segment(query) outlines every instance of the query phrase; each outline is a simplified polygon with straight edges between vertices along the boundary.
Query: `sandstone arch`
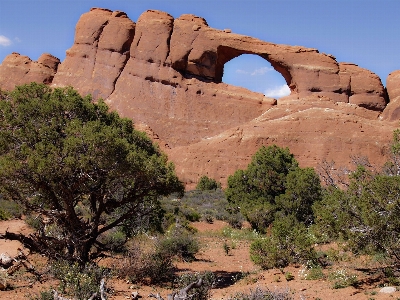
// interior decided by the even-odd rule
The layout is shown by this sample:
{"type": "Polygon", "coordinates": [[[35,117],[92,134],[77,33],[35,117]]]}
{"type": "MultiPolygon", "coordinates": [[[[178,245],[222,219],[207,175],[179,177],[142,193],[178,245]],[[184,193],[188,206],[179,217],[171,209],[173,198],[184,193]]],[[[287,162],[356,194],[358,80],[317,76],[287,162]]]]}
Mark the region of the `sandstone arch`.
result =
{"type": "Polygon", "coordinates": [[[183,15],[176,19],[163,11],[145,11],[135,23],[122,12],[96,8],[81,16],[76,27],[74,44],[67,52],[66,58],[59,66],[57,59],[47,55],[36,63],[18,54],[13,54],[6,58],[0,67],[0,88],[11,89],[17,84],[33,80],[59,86],[71,85],[84,95],[90,93],[96,98],[103,97],[111,108],[132,119],[137,127],[144,128],[169,154],[171,159],[175,162],[182,179],[187,183],[203,174],[223,179],[234,169],[244,167],[259,146],[275,143],[281,146],[289,146],[304,165],[313,166],[324,158],[345,161],[350,153],[364,155],[374,154],[382,160],[385,145],[390,138],[399,118],[399,74],[395,71],[388,79],[388,90],[391,102],[385,110],[388,97],[379,77],[375,74],[354,64],[337,62],[333,55],[319,53],[318,49],[270,43],[251,37],[209,27],[205,19],[192,15],[183,15]],[[275,70],[282,74],[291,90],[291,95],[276,101],[245,89],[221,83],[224,63],[242,54],[255,54],[269,61],[275,70]]]}
{"type": "Polygon", "coordinates": [[[290,95],[290,90],[288,87],[286,80],[281,73],[277,72],[269,62],[264,58],[258,55],[250,54],[242,54],[233,58],[225,63],[223,67],[223,71],[222,82],[227,84],[244,87],[252,91],[260,93],[267,97],[271,97],[277,99],[290,95]],[[285,87],[289,91],[279,95],[278,90],[285,87]]]}

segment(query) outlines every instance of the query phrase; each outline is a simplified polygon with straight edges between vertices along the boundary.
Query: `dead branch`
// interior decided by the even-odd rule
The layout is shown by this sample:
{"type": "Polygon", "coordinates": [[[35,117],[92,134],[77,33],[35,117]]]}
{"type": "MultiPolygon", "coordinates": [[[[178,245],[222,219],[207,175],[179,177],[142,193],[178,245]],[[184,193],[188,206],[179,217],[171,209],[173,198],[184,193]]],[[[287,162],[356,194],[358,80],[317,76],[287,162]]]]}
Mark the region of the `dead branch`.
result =
{"type": "MultiPolygon", "coordinates": [[[[167,295],[167,299],[170,300],[186,300],[190,299],[193,295],[188,295],[188,293],[191,289],[196,288],[198,288],[202,286],[203,282],[202,278],[201,278],[196,281],[192,283],[191,283],[184,288],[177,292],[167,295]]],[[[149,296],[150,297],[155,298],[158,300],[164,300],[158,293],[156,294],[151,293],[149,296]]]]}

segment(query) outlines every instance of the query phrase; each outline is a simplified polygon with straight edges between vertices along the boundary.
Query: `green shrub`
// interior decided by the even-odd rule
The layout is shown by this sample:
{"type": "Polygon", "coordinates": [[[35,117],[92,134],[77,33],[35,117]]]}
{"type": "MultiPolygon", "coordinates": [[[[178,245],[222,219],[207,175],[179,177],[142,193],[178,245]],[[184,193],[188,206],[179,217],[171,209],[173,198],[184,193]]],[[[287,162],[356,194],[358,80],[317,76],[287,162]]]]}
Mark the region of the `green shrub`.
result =
{"type": "Polygon", "coordinates": [[[244,219],[243,215],[239,212],[235,212],[237,213],[231,213],[226,221],[227,221],[230,226],[235,229],[241,229],[243,226],[244,219]]]}
{"type": "Polygon", "coordinates": [[[121,265],[116,266],[117,274],[123,278],[127,278],[130,282],[135,283],[157,284],[161,283],[170,282],[174,279],[175,268],[173,264],[173,257],[169,255],[165,255],[165,253],[159,252],[153,247],[149,250],[144,250],[145,247],[136,245],[129,248],[125,253],[121,265]]]}
{"type": "Polygon", "coordinates": [[[91,263],[81,266],[76,262],[71,264],[69,261],[56,261],[51,264],[51,271],[55,278],[60,280],[59,287],[60,293],[79,299],[88,299],[93,293],[98,291],[99,289],[101,279],[107,276],[107,270],[91,263]]]}
{"type": "Polygon", "coordinates": [[[253,262],[265,269],[285,267],[291,263],[302,263],[308,260],[314,260],[316,256],[312,246],[312,242],[304,225],[304,224],[297,222],[294,216],[283,216],[276,219],[273,226],[271,235],[253,242],[250,247],[250,256],[253,262]]]}
{"type": "Polygon", "coordinates": [[[281,148],[275,145],[267,147],[261,147],[254,155],[246,170],[238,170],[228,178],[228,186],[225,192],[228,201],[232,207],[239,207],[242,213],[250,223],[253,228],[260,232],[265,233],[276,218],[276,213],[279,212],[284,215],[294,215],[298,221],[308,225],[312,223],[313,217],[312,204],[321,200],[321,186],[319,178],[313,169],[309,168],[302,169],[298,167],[298,163],[288,148],[281,148]]]}
{"type": "Polygon", "coordinates": [[[355,286],[358,284],[357,275],[353,274],[350,274],[347,270],[343,269],[341,269],[333,272],[329,275],[329,279],[333,282],[333,288],[335,289],[339,289],[344,288],[350,286],[355,286]]]}
{"type": "Polygon", "coordinates": [[[10,214],[1,208],[0,209],[0,221],[3,220],[7,220],[11,217],[10,214]]]}
{"type": "Polygon", "coordinates": [[[40,216],[28,215],[25,221],[29,226],[30,226],[36,230],[38,231],[44,228],[44,225],[42,217],[40,216]]]}
{"type": "Polygon", "coordinates": [[[54,300],[54,294],[53,290],[45,290],[40,292],[38,292],[40,293],[33,296],[29,296],[29,300],[54,300]]]}
{"type": "Polygon", "coordinates": [[[324,274],[321,266],[312,261],[307,261],[299,271],[299,276],[301,279],[308,280],[317,280],[322,279],[326,276],[324,274]]]}
{"type": "Polygon", "coordinates": [[[207,271],[206,272],[196,273],[189,273],[183,274],[178,277],[174,280],[174,285],[179,289],[185,288],[185,287],[194,282],[197,282],[201,277],[202,281],[202,285],[200,287],[191,289],[188,293],[191,295],[190,299],[197,300],[206,300],[211,298],[210,292],[215,283],[216,279],[215,275],[211,272],[207,271]]]}
{"type": "Polygon", "coordinates": [[[294,299],[290,290],[288,289],[281,289],[271,290],[267,288],[256,287],[253,291],[251,289],[249,293],[245,293],[241,292],[236,294],[228,299],[231,300],[294,300],[294,299]]]}
{"type": "Polygon", "coordinates": [[[104,244],[106,248],[111,250],[111,251],[119,253],[125,251],[125,244],[127,240],[126,234],[117,228],[113,228],[105,233],[101,236],[100,235],[99,241],[104,244]]]}
{"type": "Polygon", "coordinates": [[[1,195],[0,196],[0,221],[1,219],[2,210],[4,214],[8,219],[11,218],[21,218],[23,213],[23,210],[20,205],[19,206],[16,202],[4,199],[3,199],[1,195]]]}
{"type": "Polygon", "coordinates": [[[196,190],[202,190],[200,191],[209,190],[215,190],[221,187],[221,184],[219,183],[214,179],[208,177],[208,176],[205,175],[201,177],[197,185],[196,186],[196,190]]]}
{"type": "Polygon", "coordinates": [[[195,259],[195,255],[199,250],[200,246],[196,238],[193,237],[193,234],[182,228],[175,228],[165,237],[159,239],[156,245],[156,251],[163,256],[178,257],[186,261],[191,261],[195,259]]]}

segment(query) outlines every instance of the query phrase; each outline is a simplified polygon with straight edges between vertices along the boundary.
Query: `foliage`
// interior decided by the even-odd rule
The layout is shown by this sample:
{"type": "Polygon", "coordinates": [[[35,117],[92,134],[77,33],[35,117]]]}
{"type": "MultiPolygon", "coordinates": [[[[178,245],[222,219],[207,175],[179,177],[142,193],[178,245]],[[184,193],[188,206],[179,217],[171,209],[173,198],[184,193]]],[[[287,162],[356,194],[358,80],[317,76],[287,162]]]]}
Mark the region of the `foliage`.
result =
{"type": "Polygon", "coordinates": [[[118,276],[129,279],[130,282],[137,283],[147,283],[156,284],[173,281],[175,272],[175,268],[173,264],[173,257],[168,253],[158,251],[154,245],[149,249],[141,245],[135,244],[129,248],[125,254],[121,264],[116,267],[118,276]]]}
{"type": "Polygon", "coordinates": [[[257,286],[254,290],[250,290],[250,292],[248,293],[240,292],[229,298],[227,299],[232,300],[292,300],[294,299],[290,290],[286,289],[281,289],[271,290],[267,288],[262,288],[257,286]]]}
{"type": "Polygon", "coordinates": [[[9,212],[7,212],[1,208],[0,209],[0,221],[3,220],[8,220],[10,217],[11,216],[7,213],[9,212]]]}
{"type": "Polygon", "coordinates": [[[299,271],[299,274],[298,274],[301,279],[308,280],[317,280],[322,279],[326,276],[324,274],[321,266],[317,264],[313,261],[307,261],[299,271]]]}
{"type": "Polygon", "coordinates": [[[308,234],[307,230],[304,224],[300,223],[292,216],[283,216],[280,218],[275,220],[271,235],[266,237],[255,240],[250,247],[250,256],[253,262],[265,269],[285,267],[291,263],[302,263],[310,260],[314,260],[316,256],[315,252],[312,248],[312,241],[308,234]]]}
{"type": "Polygon", "coordinates": [[[17,203],[4,199],[0,194],[0,220],[6,220],[12,218],[21,218],[21,217],[23,213],[22,209],[17,203]]]}
{"type": "Polygon", "coordinates": [[[231,216],[230,212],[227,211],[228,203],[222,190],[220,189],[215,190],[205,190],[203,191],[199,190],[187,191],[182,198],[178,199],[175,195],[161,199],[162,208],[166,211],[163,227],[165,231],[171,224],[175,223],[177,218],[184,227],[186,222],[192,222],[202,220],[224,220],[228,221],[231,216]]]}
{"type": "Polygon", "coordinates": [[[211,290],[215,283],[216,279],[215,274],[209,271],[198,273],[186,273],[179,276],[174,280],[174,285],[177,289],[181,289],[186,287],[190,284],[198,281],[201,277],[202,283],[201,287],[194,288],[189,291],[190,295],[190,299],[197,300],[204,300],[211,299],[211,290]]]}
{"type": "Polygon", "coordinates": [[[290,153],[288,148],[284,149],[274,145],[267,147],[261,147],[253,157],[246,170],[238,170],[233,175],[228,177],[228,187],[225,191],[227,199],[233,207],[239,207],[242,212],[250,223],[252,227],[261,232],[266,232],[267,228],[273,223],[277,212],[286,215],[294,215],[298,221],[309,224],[313,222],[312,204],[321,199],[321,188],[319,178],[313,169],[308,168],[304,169],[299,168],[294,156],[290,153]]]}
{"type": "Polygon", "coordinates": [[[69,296],[75,297],[78,299],[87,299],[99,290],[100,282],[107,274],[106,269],[101,268],[94,264],[87,264],[82,266],[75,262],[72,265],[70,262],[63,260],[58,260],[60,261],[53,262],[51,266],[51,271],[54,277],[60,280],[59,288],[60,292],[69,296]]]}
{"type": "Polygon", "coordinates": [[[129,219],[136,221],[139,227],[145,219],[150,217],[158,205],[159,197],[175,192],[183,193],[183,186],[176,176],[173,165],[167,162],[167,157],[141,132],[135,130],[130,120],[121,118],[114,112],[110,112],[104,102],[100,100],[97,104],[92,103],[90,97],[82,97],[71,88],[57,88],[53,90],[43,84],[33,84],[20,86],[10,93],[2,94],[0,105],[0,191],[3,196],[18,203],[29,212],[43,215],[49,224],[59,227],[60,234],[48,236],[43,232],[35,235],[34,242],[39,251],[51,257],[55,257],[60,254],[66,258],[84,263],[108,248],[97,240],[100,235],[113,228],[121,225],[129,219]],[[87,218],[79,215],[83,206],[87,212],[87,218]],[[93,246],[95,251],[91,252],[93,246]]]}
{"type": "Polygon", "coordinates": [[[357,276],[354,274],[350,274],[347,270],[343,269],[340,269],[333,272],[329,275],[329,279],[333,282],[333,288],[336,289],[344,288],[350,286],[356,286],[358,283],[357,276]]]}
{"type": "Polygon", "coordinates": [[[201,177],[197,185],[196,186],[196,190],[202,190],[200,191],[209,190],[215,190],[219,188],[221,188],[221,184],[219,183],[214,179],[208,177],[208,176],[205,175],[201,177]]]}
{"type": "Polygon", "coordinates": [[[54,300],[54,292],[50,289],[48,290],[46,290],[40,291],[40,293],[33,296],[29,296],[29,300],[54,300]]]}
{"type": "Polygon", "coordinates": [[[125,233],[119,228],[115,227],[104,233],[97,239],[109,249],[114,252],[120,253],[125,251],[125,244],[127,240],[127,237],[125,233]]]}
{"type": "Polygon", "coordinates": [[[200,247],[198,242],[196,238],[189,232],[183,228],[179,227],[172,229],[166,236],[158,240],[156,247],[158,253],[161,253],[162,256],[178,257],[186,261],[191,261],[195,259],[195,254],[199,252],[200,247]]]}
{"type": "Polygon", "coordinates": [[[280,211],[284,212],[285,215],[294,215],[298,221],[308,225],[313,222],[313,216],[312,205],[322,199],[322,190],[319,178],[313,168],[297,168],[294,170],[289,172],[286,178],[286,183],[285,185],[286,189],[284,194],[279,195],[276,199],[276,204],[280,211]]]}
{"type": "Polygon", "coordinates": [[[400,219],[398,218],[400,211],[400,176],[391,176],[379,174],[375,174],[360,166],[351,174],[349,188],[345,191],[343,191],[331,188],[326,191],[323,200],[319,203],[315,204],[314,209],[317,225],[320,231],[326,234],[333,239],[340,237],[345,240],[350,248],[356,253],[386,253],[394,259],[400,261],[400,219]]]}

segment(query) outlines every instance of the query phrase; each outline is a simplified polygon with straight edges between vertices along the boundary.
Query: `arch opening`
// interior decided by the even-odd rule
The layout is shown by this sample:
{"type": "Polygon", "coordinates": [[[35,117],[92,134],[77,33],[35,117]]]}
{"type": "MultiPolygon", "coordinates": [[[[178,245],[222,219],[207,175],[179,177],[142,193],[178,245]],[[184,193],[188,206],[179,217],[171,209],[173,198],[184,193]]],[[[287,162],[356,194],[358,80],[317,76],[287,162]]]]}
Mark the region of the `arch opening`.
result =
{"type": "Polygon", "coordinates": [[[242,54],[225,63],[223,67],[222,82],[232,85],[243,87],[252,91],[264,94],[267,97],[278,99],[290,94],[290,90],[285,79],[282,74],[275,70],[267,60],[255,54],[242,54]]]}

